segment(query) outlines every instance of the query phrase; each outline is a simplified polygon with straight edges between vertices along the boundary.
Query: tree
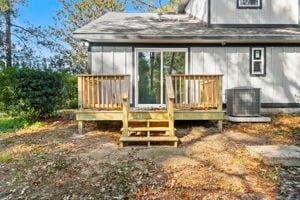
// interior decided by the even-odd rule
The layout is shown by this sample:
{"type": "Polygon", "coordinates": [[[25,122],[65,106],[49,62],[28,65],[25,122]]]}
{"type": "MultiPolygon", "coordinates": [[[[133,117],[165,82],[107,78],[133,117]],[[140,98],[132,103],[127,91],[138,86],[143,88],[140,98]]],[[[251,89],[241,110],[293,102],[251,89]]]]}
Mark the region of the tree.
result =
{"type": "Polygon", "coordinates": [[[53,35],[52,39],[54,46],[48,47],[52,50],[56,52],[56,56],[54,56],[52,63],[60,63],[60,65],[66,65],[70,68],[75,69],[72,71],[87,71],[87,54],[88,46],[81,42],[75,40],[72,33],[77,29],[100,17],[110,11],[123,11],[128,3],[132,3],[138,9],[142,11],[151,10],[153,11],[161,8],[161,10],[168,10],[179,0],[171,0],[162,8],[162,0],[93,0],[59,0],[61,4],[61,9],[56,12],[55,25],[48,28],[49,36],[53,35]]]}
{"type": "MultiPolygon", "coordinates": [[[[52,39],[55,45],[50,47],[56,54],[55,58],[63,58],[63,60],[60,59],[63,65],[68,65],[68,67],[78,69],[74,71],[85,71],[87,68],[87,52],[88,46],[81,42],[75,40],[72,33],[77,29],[98,18],[104,14],[109,11],[122,11],[124,8],[124,4],[117,0],[59,0],[61,4],[61,8],[56,12],[55,23],[56,24],[48,29],[49,36],[52,35],[52,39]]],[[[53,61],[54,64],[58,61],[53,61]]]]}
{"type": "Polygon", "coordinates": [[[179,0],[168,0],[165,4],[163,0],[132,0],[132,2],[136,7],[138,9],[142,11],[146,11],[161,12],[169,12],[173,11],[175,6],[181,1],[179,0]]]}
{"type": "Polygon", "coordinates": [[[22,5],[26,5],[27,0],[0,0],[0,45],[0,59],[4,57],[5,63],[5,68],[10,68],[13,64],[22,63],[28,65],[30,61],[36,60],[36,56],[32,47],[30,44],[36,44],[36,46],[43,45],[43,46],[49,43],[45,34],[41,27],[36,27],[27,22],[25,25],[20,25],[15,23],[15,20],[18,16],[18,7],[22,5]]]}

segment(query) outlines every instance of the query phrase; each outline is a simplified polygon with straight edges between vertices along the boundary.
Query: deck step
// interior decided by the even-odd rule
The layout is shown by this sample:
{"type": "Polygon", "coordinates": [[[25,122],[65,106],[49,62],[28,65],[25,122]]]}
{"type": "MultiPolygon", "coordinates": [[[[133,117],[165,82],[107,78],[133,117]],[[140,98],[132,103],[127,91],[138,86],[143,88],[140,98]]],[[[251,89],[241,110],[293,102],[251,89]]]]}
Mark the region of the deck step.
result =
{"type": "Polygon", "coordinates": [[[168,120],[168,113],[164,111],[130,111],[129,114],[129,120],[168,120]]]}
{"type": "Polygon", "coordinates": [[[129,122],[148,122],[146,121],[153,122],[169,122],[169,120],[157,119],[130,119],[129,122]]]}
{"type": "Polygon", "coordinates": [[[175,136],[163,136],[165,137],[160,136],[158,137],[121,137],[120,140],[122,142],[177,142],[178,140],[179,139],[175,136]]]}
{"type": "MultiPolygon", "coordinates": [[[[166,131],[170,131],[170,128],[168,127],[137,127],[131,128],[132,127],[128,128],[128,131],[131,132],[148,132],[146,131],[154,132],[158,132],[162,131],[162,132],[166,131]]],[[[123,131],[123,128],[120,130],[123,131]]]]}

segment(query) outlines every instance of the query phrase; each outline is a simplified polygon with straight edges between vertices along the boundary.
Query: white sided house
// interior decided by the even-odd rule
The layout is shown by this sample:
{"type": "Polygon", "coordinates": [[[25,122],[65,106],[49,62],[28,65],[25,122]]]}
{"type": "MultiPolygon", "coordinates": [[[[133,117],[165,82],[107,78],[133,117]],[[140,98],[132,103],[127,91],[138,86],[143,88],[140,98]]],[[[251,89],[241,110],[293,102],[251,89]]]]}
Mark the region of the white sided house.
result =
{"type": "MultiPolygon", "coordinates": [[[[247,86],[261,88],[261,97],[262,107],[284,107],[293,108],[300,107],[300,0],[182,0],[174,13],[163,14],[153,13],[124,13],[114,12],[108,13],[74,32],[74,38],[89,44],[89,60],[90,73],[96,75],[129,75],[129,99],[131,108],[161,107],[168,106],[168,81],[167,76],[173,76],[174,92],[175,104],[174,119],[184,119],[183,114],[175,113],[187,105],[196,110],[201,107],[207,108],[207,104],[203,103],[206,97],[200,93],[205,92],[207,88],[201,89],[201,83],[210,80],[207,75],[223,76],[220,86],[223,98],[212,100],[218,95],[214,84],[209,88],[213,91],[207,99],[212,105],[215,100],[226,104],[225,91],[230,88],[247,86]],[[184,74],[186,77],[177,76],[173,74],[184,74]]],[[[101,100],[96,98],[94,105],[100,104],[101,100]]],[[[196,115],[186,119],[198,119],[196,115]]],[[[208,118],[219,120],[217,116],[208,118]]],[[[220,104],[216,105],[220,112],[220,104]]],[[[80,121],[84,118],[77,117],[80,121]]]]}

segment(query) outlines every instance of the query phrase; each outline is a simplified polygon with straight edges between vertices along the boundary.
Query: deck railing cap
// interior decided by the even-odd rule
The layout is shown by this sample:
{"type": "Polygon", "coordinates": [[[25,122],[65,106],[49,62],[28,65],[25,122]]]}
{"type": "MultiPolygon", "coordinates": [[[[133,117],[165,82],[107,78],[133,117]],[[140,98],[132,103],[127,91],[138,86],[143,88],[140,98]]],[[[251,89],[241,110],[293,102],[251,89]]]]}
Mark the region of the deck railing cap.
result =
{"type": "Polygon", "coordinates": [[[128,74],[118,74],[114,75],[110,74],[80,74],[76,76],[79,77],[90,77],[88,76],[92,77],[97,76],[102,77],[100,76],[105,77],[120,77],[131,76],[128,74]]]}
{"type": "Polygon", "coordinates": [[[224,74],[173,74],[170,76],[224,76],[224,74]]]}

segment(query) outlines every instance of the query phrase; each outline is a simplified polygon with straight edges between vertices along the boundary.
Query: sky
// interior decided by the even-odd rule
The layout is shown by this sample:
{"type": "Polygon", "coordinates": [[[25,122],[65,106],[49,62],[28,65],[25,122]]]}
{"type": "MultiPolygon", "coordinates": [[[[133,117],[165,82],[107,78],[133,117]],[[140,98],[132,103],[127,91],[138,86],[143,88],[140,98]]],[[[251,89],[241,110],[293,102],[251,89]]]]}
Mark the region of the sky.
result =
{"type": "MultiPolygon", "coordinates": [[[[24,24],[24,22],[28,22],[33,25],[36,26],[44,26],[46,27],[54,24],[54,20],[53,17],[55,13],[59,8],[60,10],[60,4],[58,0],[28,0],[28,3],[24,6],[19,7],[19,16],[16,21],[17,24],[20,25],[24,24]]],[[[53,54],[50,50],[46,49],[35,48],[37,52],[38,53],[43,56],[48,56],[53,54]]],[[[138,12],[138,10],[135,10],[134,6],[132,4],[128,4],[126,8],[125,12],[138,12]]],[[[161,0],[163,4],[169,0],[161,0]]]]}
{"type": "MultiPolygon", "coordinates": [[[[54,23],[53,18],[54,13],[55,15],[55,11],[59,9],[60,7],[58,0],[28,0],[28,4],[19,8],[20,14],[19,12],[20,16],[17,22],[21,23],[24,21],[28,21],[33,24],[39,26],[39,25],[44,26],[50,25],[54,23]]],[[[129,4],[126,9],[126,12],[137,12],[132,5],[133,4],[129,4]]],[[[164,0],[161,2],[165,2],[168,0],[164,0]]]]}

